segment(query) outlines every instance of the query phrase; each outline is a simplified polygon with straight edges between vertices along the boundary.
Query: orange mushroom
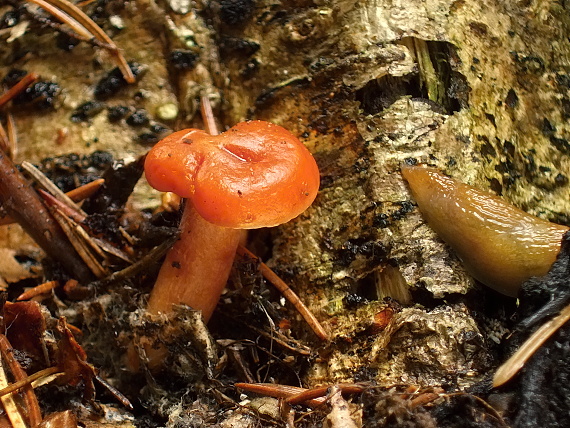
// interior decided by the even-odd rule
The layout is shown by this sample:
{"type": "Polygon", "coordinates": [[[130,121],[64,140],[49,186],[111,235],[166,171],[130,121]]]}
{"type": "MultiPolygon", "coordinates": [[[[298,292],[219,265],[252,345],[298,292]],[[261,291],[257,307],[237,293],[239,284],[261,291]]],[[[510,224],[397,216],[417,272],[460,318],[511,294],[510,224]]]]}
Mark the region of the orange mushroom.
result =
{"type": "Polygon", "coordinates": [[[281,127],[264,121],[241,122],[221,135],[211,135],[199,129],[189,129],[173,133],[155,145],[148,154],[145,163],[145,173],[149,184],[158,190],[173,192],[187,199],[180,227],[180,238],[167,255],[149,299],[148,311],[152,313],[170,313],[174,304],[185,304],[201,312],[204,320],[209,321],[227,281],[240,237],[240,230],[274,226],[287,222],[307,209],[316,197],[319,185],[319,172],[315,160],[307,149],[293,134],[281,127]]]}

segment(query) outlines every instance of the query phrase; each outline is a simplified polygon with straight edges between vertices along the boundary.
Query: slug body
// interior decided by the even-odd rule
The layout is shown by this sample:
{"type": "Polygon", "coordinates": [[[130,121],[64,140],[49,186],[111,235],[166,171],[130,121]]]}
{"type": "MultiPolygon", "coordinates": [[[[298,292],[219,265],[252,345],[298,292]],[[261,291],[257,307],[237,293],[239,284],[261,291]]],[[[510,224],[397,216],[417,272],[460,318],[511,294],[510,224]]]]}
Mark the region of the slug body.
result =
{"type": "Polygon", "coordinates": [[[434,169],[407,165],[402,167],[402,173],[408,184],[422,214],[429,224],[444,241],[450,245],[460,258],[471,275],[484,284],[502,293],[513,297],[517,295],[522,283],[532,276],[541,276],[547,273],[555,260],[560,248],[562,237],[568,228],[533,216],[507,203],[500,198],[449,178],[434,169]]]}

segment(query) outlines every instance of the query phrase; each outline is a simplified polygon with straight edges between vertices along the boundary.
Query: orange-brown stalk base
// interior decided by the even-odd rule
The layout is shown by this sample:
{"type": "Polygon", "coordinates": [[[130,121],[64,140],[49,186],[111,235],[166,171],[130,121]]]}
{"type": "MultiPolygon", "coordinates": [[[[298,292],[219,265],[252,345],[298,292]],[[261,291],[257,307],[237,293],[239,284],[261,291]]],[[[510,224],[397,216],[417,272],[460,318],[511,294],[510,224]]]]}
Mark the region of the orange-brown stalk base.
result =
{"type": "Polygon", "coordinates": [[[148,305],[148,311],[153,314],[172,312],[172,304],[184,304],[202,312],[202,317],[206,322],[210,319],[228,279],[242,231],[222,227],[211,224],[198,215],[192,207],[188,205],[185,209],[181,223],[180,238],[168,253],[165,261],[162,266],[157,280],[151,293],[148,305]]]}
{"type": "MultiPolygon", "coordinates": [[[[180,226],[180,238],[168,253],[159,273],[158,277],[149,299],[147,310],[152,314],[171,314],[173,305],[187,305],[201,312],[205,323],[209,320],[217,304],[228,279],[239,241],[244,234],[243,230],[230,229],[214,225],[204,220],[195,210],[189,202],[184,211],[180,226]]],[[[146,365],[152,371],[158,370],[167,354],[165,347],[154,348],[143,343],[147,360],[146,365]]],[[[131,346],[127,353],[127,364],[131,371],[139,371],[139,362],[135,348],[131,346]]]]}

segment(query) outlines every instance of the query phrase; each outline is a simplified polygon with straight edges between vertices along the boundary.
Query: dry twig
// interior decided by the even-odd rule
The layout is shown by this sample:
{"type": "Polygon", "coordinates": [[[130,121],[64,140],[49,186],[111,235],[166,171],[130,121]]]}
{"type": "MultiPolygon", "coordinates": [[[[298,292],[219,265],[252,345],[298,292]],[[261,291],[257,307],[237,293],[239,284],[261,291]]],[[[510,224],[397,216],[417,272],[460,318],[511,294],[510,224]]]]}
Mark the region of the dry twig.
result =
{"type": "Polygon", "coordinates": [[[201,115],[204,122],[205,131],[212,135],[218,135],[219,132],[218,129],[209,99],[207,96],[202,96],[200,100],[201,115]]]}
{"type": "Polygon", "coordinates": [[[363,385],[353,384],[345,384],[329,385],[311,389],[270,383],[236,383],[235,387],[245,391],[252,392],[262,395],[285,399],[285,403],[289,405],[303,404],[313,408],[322,406],[327,401],[326,397],[331,387],[336,386],[342,394],[349,395],[362,393],[367,387],[363,385]]]}
{"type": "MultiPolygon", "coordinates": [[[[263,276],[279,290],[283,295],[297,310],[309,325],[314,332],[321,340],[326,341],[330,340],[329,335],[314,315],[304,304],[289,286],[263,262],[259,261],[259,269],[263,276]]],[[[240,245],[237,250],[238,254],[259,260],[260,259],[244,247],[240,245]]]]}
{"type": "Polygon", "coordinates": [[[55,378],[51,377],[56,374],[60,374],[60,370],[57,366],[53,366],[39,371],[33,374],[28,376],[24,379],[11,383],[7,386],[1,389],[0,390],[0,397],[4,397],[6,395],[16,391],[26,386],[31,385],[33,388],[39,386],[46,384],[48,379],[51,381],[55,378]]]}
{"type": "Polygon", "coordinates": [[[40,77],[34,73],[28,73],[17,83],[7,91],[0,97],[0,108],[7,103],[19,94],[29,86],[36,80],[40,77]]]}
{"type": "MultiPolygon", "coordinates": [[[[82,186],[81,186],[66,193],[65,194],[69,197],[75,202],[79,202],[82,200],[86,199],[95,193],[101,186],[105,180],[103,179],[99,179],[82,186]]],[[[9,216],[5,215],[0,217],[0,226],[15,223],[16,221],[9,216]]]]}
{"type": "MultiPolygon", "coordinates": [[[[235,387],[244,391],[257,393],[258,394],[278,398],[287,398],[308,391],[306,388],[297,387],[286,385],[267,383],[254,383],[250,384],[246,383],[236,383],[235,387]]],[[[322,395],[317,398],[309,399],[303,403],[308,406],[314,408],[322,406],[326,400],[322,395]]]]}
{"type": "Polygon", "coordinates": [[[155,247],[141,259],[121,271],[117,271],[105,278],[93,282],[89,284],[89,287],[93,289],[97,289],[103,286],[107,286],[113,283],[126,280],[147,269],[152,265],[157,263],[177,240],[179,235],[175,234],[164,241],[163,243],[155,247]]]}
{"type": "Polygon", "coordinates": [[[34,297],[51,292],[53,290],[59,285],[59,281],[48,281],[30,289],[26,291],[16,298],[17,301],[29,300],[34,297]]]}
{"type": "Polygon", "coordinates": [[[8,215],[15,219],[34,240],[52,259],[57,260],[72,274],[82,282],[88,282],[92,275],[67,238],[38,195],[3,151],[0,151],[0,203],[8,215]]]}
{"type": "Polygon", "coordinates": [[[6,125],[8,141],[8,150],[7,152],[11,159],[15,159],[18,151],[18,141],[15,122],[12,114],[8,113],[6,115],[6,125]]]}
{"type": "Polygon", "coordinates": [[[362,392],[366,389],[363,385],[351,384],[339,384],[335,385],[324,386],[306,390],[299,393],[286,398],[286,402],[291,405],[300,404],[316,398],[325,396],[328,392],[331,387],[333,386],[337,387],[342,394],[357,394],[362,392]]]}
{"type": "Polygon", "coordinates": [[[76,34],[77,38],[88,41],[92,39],[93,35],[82,25],[76,20],[60,9],[52,5],[48,1],[42,0],[27,0],[28,2],[33,3],[43,9],[57,19],[62,22],[67,24],[76,34]]]}
{"type": "Polygon", "coordinates": [[[26,0],[36,4],[61,21],[67,24],[82,38],[88,40],[94,38],[100,42],[103,46],[109,50],[126,81],[131,84],[135,82],[135,78],[120,50],[104,31],[80,9],[72,3],[66,0],[26,0]]]}
{"type": "Polygon", "coordinates": [[[0,148],[11,158],[13,158],[12,153],[11,155],[9,136],[1,122],[0,123],[0,148]]]}
{"type": "Polygon", "coordinates": [[[496,372],[493,379],[493,387],[498,387],[509,381],[524,365],[545,342],[561,327],[570,319],[570,305],[567,305],[558,315],[545,323],[528,338],[521,346],[506,362],[502,364],[496,372]]]}
{"type": "Polygon", "coordinates": [[[86,217],[87,215],[77,204],[54,184],[50,179],[37,168],[28,161],[23,161],[21,165],[22,167],[36,182],[57,199],[63,203],[76,211],[83,216],[86,217]]]}
{"type": "Polygon", "coordinates": [[[97,278],[102,278],[108,274],[107,269],[105,269],[99,261],[97,256],[105,258],[104,254],[97,244],[92,241],[86,231],[74,221],[65,215],[62,211],[57,208],[51,210],[53,215],[60,226],[79,255],[97,278]]]}
{"type": "MultiPolygon", "coordinates": [[[[13,354],[13,350],[12,346],[4,335],[0,335],[0,352],[4,361],[6,361],[15,380],[19,381],[27,378],[27,375],[15,358],[13,354]]],[[[41,412],[38,402],[32,387],[28,385],[24,386],[24,400],[26,404],[26,411],[29,421],[30,426],[35,427],[42,421],[41,412]]]]}

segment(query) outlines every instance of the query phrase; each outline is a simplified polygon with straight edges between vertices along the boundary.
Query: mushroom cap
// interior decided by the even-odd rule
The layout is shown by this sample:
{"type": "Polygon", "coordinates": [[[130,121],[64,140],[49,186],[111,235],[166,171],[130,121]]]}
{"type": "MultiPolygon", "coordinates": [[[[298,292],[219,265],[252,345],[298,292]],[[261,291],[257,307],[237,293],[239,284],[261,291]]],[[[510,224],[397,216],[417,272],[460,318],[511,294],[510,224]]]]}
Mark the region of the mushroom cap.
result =
{"type": "Polygon", "coordinates": [[[158,190],[173,192],[192,201],[194,208],[207,221],[223,227],[245,229],[275,226],[287,222],[307,209],[316,197],[320,180],[318,168],[312,155],[294,135],[280,126],[264,121],[251,121],[240,123],[220,135],[211,135],[202,130],[190,129],[176,132],[157,143],[148,153],[145,163],[145,175],[150,185],[158,190]]]}

